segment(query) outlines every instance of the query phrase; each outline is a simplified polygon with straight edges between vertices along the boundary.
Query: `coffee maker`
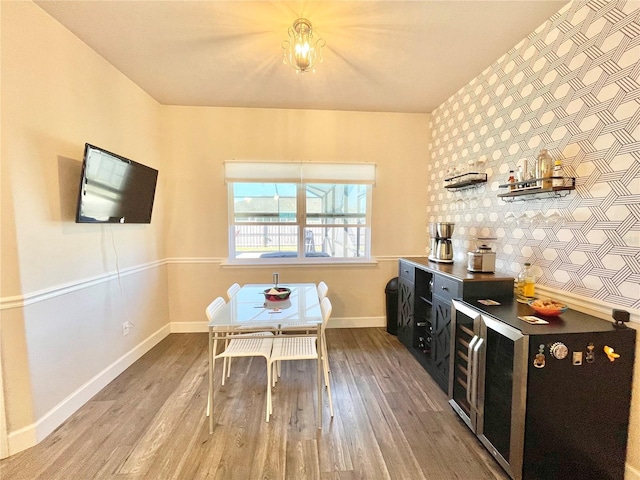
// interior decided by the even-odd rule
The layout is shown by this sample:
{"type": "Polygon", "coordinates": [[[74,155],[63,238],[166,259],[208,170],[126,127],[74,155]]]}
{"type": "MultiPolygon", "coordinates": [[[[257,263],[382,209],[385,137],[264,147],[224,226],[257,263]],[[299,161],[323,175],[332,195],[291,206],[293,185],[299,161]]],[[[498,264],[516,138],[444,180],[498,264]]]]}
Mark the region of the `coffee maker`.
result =
{"type": "Polygon", "coordinates": [[[455,224],[448,222],[433,222],[429,224],[429,232],[431,237],[430,242],[430,252],[428,259],[435,262],[444,263],[453,263],[453,252],[451,239],[455,224]]]}

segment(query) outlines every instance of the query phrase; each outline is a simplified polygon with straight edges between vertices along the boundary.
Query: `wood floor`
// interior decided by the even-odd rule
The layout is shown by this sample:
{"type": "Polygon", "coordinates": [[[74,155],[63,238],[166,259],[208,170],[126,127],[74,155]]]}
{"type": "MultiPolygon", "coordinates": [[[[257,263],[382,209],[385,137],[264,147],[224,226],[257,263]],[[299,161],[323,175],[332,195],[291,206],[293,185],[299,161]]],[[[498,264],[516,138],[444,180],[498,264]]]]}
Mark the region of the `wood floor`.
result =
{"type": "Polygon", "coordinates": [[[223,388],[216,377],[215,432],[209,436],[206,416],[207,380],[207,334],[172,334],[124,372],[40,444],[0,462],[1,480],[176,479],[339,479],[466,480],[507,479],[506,475],[452,411],[444,394],[397,339],[380,328],[361,329],[331,329],[327,331],[332,376],[335,417],[331,420],[325,394],[322,431],[317,429],[315,404],[316,364],[312,361],[285,362],[282,366],[282,377],[273,392],[273,415],[269,423],[264,422],[266,372],[264,359],[235,359],[230,379],[223,388]]]}

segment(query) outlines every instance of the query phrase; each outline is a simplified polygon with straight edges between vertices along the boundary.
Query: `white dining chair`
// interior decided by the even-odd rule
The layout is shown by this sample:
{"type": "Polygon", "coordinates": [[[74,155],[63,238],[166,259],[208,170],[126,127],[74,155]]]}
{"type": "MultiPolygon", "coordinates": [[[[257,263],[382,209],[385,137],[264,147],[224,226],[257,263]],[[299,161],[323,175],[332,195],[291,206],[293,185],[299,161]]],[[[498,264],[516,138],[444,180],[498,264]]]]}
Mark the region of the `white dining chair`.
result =
{"type": "MultiPolygon", "coordinates": [[[[227,297],[230,301],[234,295],[242,288],[238,283],[234,283],[228,288],[227,293],[227,297]]],[[[231,358],[224,358],[223,367],[223,371],[227,378],[230,377],[231,363],[231,358]]],[[[225,343],[225,349],[228,343],[228,339],[225,343]]]]}
{"type": "MultiPolygon", "coordinates": [[[[225,305],[225,301],[222,297],[218,297],[210,303],[206,308],[206,314],[209,321],[213,318],[220,309],[225,305]]],[[[210,405],[209,403],[210,395],[208,396],[207,411],[207,417],[210,413],[210,405]]],[[[220,330],[218,327],[214,327],[212,331],[217,332],[220,330]]],[[[227,370],[226,369],[226,362],[223,367],[223,371],[227,370]]],[[[227,342],[225,342],[225,347],[226,349],[227,342]]],[[[214,335],[218,335],[215,332],[214,335]]]]}
{"type": "Polygon", "coordinates": [[[331,399],[329,382],[330,370],[330,364],[328,356],[328,352],[326,336],[326,330],[332,311],[332,304],[328,297],[324,297],[321,301],[320,304],[323,317],[323,322],[321,331],[322,339],[321,346],[322,344],[322,356],[326,386],[329,391],[329,400],[331,406],[331,399]]]}
{"type": "MultiPolygon", "coordinates": [[[[275,337],[274,336],[271,356],[268,362],[268,368],[271,372],[272,383],[269,385],[268,402],[271,414],[273,404],[271,392],[281,371],[277,366],[283,361],[300,360],[318,360],[317,341],[316,336],[304,336],[280,335],[275,337]]],[[[320,331],[322,348],[321,349],[321,359],[323,366],[323,370],[324,382],[327,389],[331,417],[334,417],[330,384],[330,376],[328,356],[326,345],[326,338],[324,332],[332,311],[332,305],[327,296],[320,302],[323,320],[320,331]]],[[[322,392],[318,392],[320,397],[322,392]]]]}
{"type": "Polygon", "coordinates": [[[320,301],[328,295],[329,286],[323,281],[320,281],[317,286],[318,297],[320,301]]]}
{"type": "MultiPolygon", "coordinates": [[[[271,372],[269,363],[273,342],[273,335],[249,335],[237,335],[228,340],[223,351],[219,353],[214,351],[211,359],[212,365],[212,374],[215,379],[215,361],[219,358],[228,359],[240,357],[265,357],[267,369],[266,420],[268,423],[271,409],[270,398],[271,372]]],[[[206,313],[209,321],[212,321],[216,313],[226,304],[222,297],[217,297],[206,309],[206,313]]],[[[211,406],[208,401],[207,410],[207,416],[212,415],[211,406]]],[[[225,385],[225,373],[223,368],[221,385],[225,385]]],[[[211,391],[208,398],[211,399],[211,391]]]]}
{"type": "MultiPolygon", "coordinates": [[[[228,300],[229,300],[240,291],[241,287],[238,283],[234,283],[228,288],[227,293],[228,300]]],[[[223,366],[223,372],[225,372],[226,379],[230,377],[232,358],[226,358],[225,356],[223,366]]],[[[241,333],[235,335],[238,336],[271,336],[275,333],[268,331],[263,332],[241,333]]],[[[266,326],[266,328],[271,328],[277,331],[277,326],[266,326]]],[[[242,330],[244,327],[238,327],[237,330],[242,330]]],[[[225,344],[225,349],[228,342],[228,338],[225,344]]],[[[224,386],[224,378],[222,383],[224,386]]]]}
{"type": "MultiPolygon", "coordinates": [[[[329,286],[323,281],[320,281],[316,288],[318,296],[319,302],[328,295],[329,286]]],[[[295,331],[300,329],[300,326],[305,326],[306,324],[301,323],[297,324],[293,323],[295,324],[290,324],[286,326],[280,326],[280,331],[283,332],[291,331],[291,330],[295,331]]],[[[306,334],[310,333],[307,329],[306,334]]]]}
{"type": "Polygon", "coordinates": [[[241,287],[238,283],[234,283],[228,288],[227,293],[228,300],[232,300],[231,299],[241,288],[241,287]]]}

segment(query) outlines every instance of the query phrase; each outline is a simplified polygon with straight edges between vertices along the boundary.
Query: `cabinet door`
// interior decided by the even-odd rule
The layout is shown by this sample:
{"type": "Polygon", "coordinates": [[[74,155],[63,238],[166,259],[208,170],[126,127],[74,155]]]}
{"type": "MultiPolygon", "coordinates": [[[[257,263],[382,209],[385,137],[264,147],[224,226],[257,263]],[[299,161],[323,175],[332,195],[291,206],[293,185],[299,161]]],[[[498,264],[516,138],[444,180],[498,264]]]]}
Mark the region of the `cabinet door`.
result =
{"type": "Polygon", "coordinates": [[[414,284],[405,280],[401,276],[399,280],[398,299],[398,338],[406,347],[412,347],[414,332],[414,284]]]}
{"type": "Polygon", "coordinates": [[[432,366],[436,375],[435,379],[444,391],[448,392],[449,374],[451,314],[451,300],[442,298],[434,295],[433,300],[433,324],[431,354],[432,366]]]}

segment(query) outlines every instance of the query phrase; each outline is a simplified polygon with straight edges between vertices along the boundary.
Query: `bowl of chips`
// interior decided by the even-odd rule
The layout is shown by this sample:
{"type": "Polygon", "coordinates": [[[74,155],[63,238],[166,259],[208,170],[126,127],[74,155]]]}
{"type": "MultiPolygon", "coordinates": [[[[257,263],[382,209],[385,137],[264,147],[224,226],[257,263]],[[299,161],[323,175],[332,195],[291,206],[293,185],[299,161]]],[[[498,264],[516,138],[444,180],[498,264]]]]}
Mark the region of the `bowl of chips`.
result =
{"type": "Polygon", "coordinates": [[[565,312],[568,308],[566,304],[552,300],[535,299],[537,300],[528,301],[528,305],[532,308],[538,313],[545,316],[557,316],[565,312]]]}
{"type": "Polygon", "coordinates": [[[291,294],[291,290],[286,287],[277,287],[275,286],[268,289],[264,290],[265,299],[268,301],[280,301],[287,300],[291,294]]]}

